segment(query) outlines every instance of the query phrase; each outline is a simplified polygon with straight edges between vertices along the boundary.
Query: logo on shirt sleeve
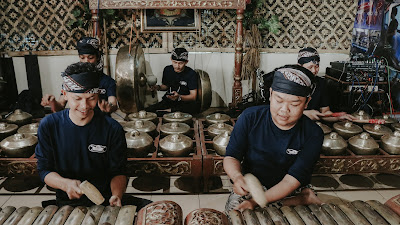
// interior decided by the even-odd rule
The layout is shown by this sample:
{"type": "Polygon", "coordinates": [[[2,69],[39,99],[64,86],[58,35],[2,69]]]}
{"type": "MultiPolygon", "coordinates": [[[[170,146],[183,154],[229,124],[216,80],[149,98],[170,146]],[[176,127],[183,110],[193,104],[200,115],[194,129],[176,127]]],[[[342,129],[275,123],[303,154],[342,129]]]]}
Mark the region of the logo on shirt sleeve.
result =
{"type": "Polygon", "coordinates": [[[288,155],[297,155],[299,152],[299,150],[291,149],[287,149],[286,152],[288,155]]]}
{"type": "Polygon", "coordinates": [[[102,153],[106,152],[107,147],[106,146],[91,144],[88,146],[88,150],[91,152],[98,153],[102,153]]]}

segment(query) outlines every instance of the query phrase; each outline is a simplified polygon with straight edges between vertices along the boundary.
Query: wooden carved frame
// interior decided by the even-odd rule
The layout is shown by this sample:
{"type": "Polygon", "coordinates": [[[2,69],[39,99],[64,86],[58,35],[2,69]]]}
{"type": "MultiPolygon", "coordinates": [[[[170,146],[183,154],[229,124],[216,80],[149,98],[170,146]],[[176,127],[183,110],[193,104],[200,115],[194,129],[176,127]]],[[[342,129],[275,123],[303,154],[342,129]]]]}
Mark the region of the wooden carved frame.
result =
{"type": "MultiPolygon", "coordinates": [[[[149,14],[153,13],[153,15],[155,15],[157,10],[162,10],[160,9],[144,9],[141,13],[141,31],[144,32],[168,32],[191,31],[195,31],[200,29],[200,15],[196,9],[180,9],[182,10],[186,10],[190,16],[186,18],[188,18],[194,22],[192,24],[188,24],[176,26],[172,21],[178,18],[179,21],[179,13],[178,16],[164,17],[168,20],[162,20],[163,16],[159,16],[158,18],[157,16],[151,17],[154,19],[158,21],[163,21],[161,22],[168,21],[165,25],[151,25],[149,21],[149,14]],[[172,22],[169,25],[168,22],[172,22]],[[162,19],[157,19],[160,18],[162,19]]],[[[175,9],[173,10],[177,10],[179,9],[175,9]]]]}
{"type": "Polygon", "coordinates": [[[99,9],[236,9],[237,15],[237,25],[235,39],[235,66],[234,81],[232,89],[232,107],[236,106],[237,103],[241,101],[242,97],[241,72],[242,65],[243,45],[243,25],[244,11],[246,7],[246,3],[249,0],[89,0],[89,7],[92,13],[93,31],[93,36],[99,36],[99,33],[95,33],[96,31],[100,31],[98,20],[98,13],[99,9]]]}

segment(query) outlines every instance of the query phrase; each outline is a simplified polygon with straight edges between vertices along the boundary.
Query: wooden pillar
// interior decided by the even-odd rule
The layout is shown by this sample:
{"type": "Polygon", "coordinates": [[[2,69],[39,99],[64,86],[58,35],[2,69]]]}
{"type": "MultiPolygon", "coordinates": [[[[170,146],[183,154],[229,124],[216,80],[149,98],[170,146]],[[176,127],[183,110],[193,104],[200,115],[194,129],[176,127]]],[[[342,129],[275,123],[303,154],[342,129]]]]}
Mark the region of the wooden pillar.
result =
{"type": "Polygon", "coordinates": [[[235,39],[235,66],[234,81],[232,93],[232,103],[231,107],[236,107],[237,103],[239,103],[242,99],[242,93],[241,76],[243,52],[243,27],[244,9],[238,9],[237,12],[237,25],[235,39]]]}
{"type": "Polygon", "coordinates": [[[98,12],[99,14],[99,10],[97,9],[92,9],[91,12],[92,16],[91,20],[92,20],[93,29],[92,36],[98,38],[100,40],[101,35],[101,31],[100,26],[98,12]]]}

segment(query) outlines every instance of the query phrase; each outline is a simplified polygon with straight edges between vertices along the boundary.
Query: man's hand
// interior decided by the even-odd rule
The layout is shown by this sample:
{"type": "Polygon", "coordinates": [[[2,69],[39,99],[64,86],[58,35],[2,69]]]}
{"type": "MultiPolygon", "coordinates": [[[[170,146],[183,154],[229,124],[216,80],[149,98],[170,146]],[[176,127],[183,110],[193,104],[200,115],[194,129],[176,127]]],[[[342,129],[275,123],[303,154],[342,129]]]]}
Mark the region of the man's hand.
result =
{"type": "Polygon", "coordinates": [[[49,106],[52,102],[53,104],[55,100],[56,101],[55,97],[56,96],[47,94],[43,96],[41,101],[41,105],[44,106],[49,106]]]}
{"type": "Polygon", "coordinates": [[[321,119],[319,118],[324,116],[324,114],[316,110],[304,110],[303,114],[310,118],[312,120],[319,120],[321,119]]]}
{"type": "Polygon", "coordinates": [[[175,91],[174,91],[170,94],[172,95],[167,95],[166,97],[171,100],[173,101],[177,101],[179,99],[180,95],[175,91]]]}
{"type": "Polygon", "coordinates": [[[109,199],[110,206],[122,206],[121,201],[121,200],[118,196],[114,195],[109,199]]]}
{"type": "Polygon", "coordinates": [[[345,114],[345,115],[339,117],[339,120],[350,120],[351,121],[356,120],[356,117],[353,116],[349,114],[345,114]]]}
{"type": "Polygon", "coordinates": [[[78,180],[68,179],[67,181],[66,179],[65,186],[61,189],[65,192],[66,192],[70,200],[71,199],[79,199],[82,195],[83,194],[79,186],[81,183],[82,182],[78,180]]]}
{"type": "Polygon", "coordinates": [[[98,101],[98,107],[99,107],[101,111],[106,112],[111,112],[111,111],[113,107],[114,106],[107,101],[103,99],[102,99],[98,101]]]}
{"type": "Polygon", "coordinates": [[[244,176],[241,174],[240,174],[232,179],[233,183],[234,181],[233,186],[233,191],[237,194],[243,196],[248,194],[250,192],[246,191],[249,189],[248,188],[244,179],[244,176]]]}
{"type": "Polygon", "coordinates": [[[235,208],[235,210],[242,211],[246,209],[250,209],[253,210],[258,204],[252,199],[248,200],[246,200],[244,201],[235,208]]]}
{"type": "Polygon", "coordinates": [[[159,85],[152,85],[154,86],[150,86],[149,85],[150,91],[160,91],[161,90],[161,86],[159,85]]]}

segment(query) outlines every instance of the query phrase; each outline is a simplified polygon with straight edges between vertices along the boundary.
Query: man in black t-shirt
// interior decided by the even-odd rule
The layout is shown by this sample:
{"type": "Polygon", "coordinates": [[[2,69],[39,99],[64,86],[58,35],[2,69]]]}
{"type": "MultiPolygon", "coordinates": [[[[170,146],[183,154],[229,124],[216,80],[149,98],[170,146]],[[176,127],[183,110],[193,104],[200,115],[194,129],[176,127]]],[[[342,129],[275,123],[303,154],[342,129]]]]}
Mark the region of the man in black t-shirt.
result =
{"type": "Polygon", "coordinates": [[[153,86],[152,89],[159,91],[166,91],[162,99],[162,101],[147,108],[144,110],[151,112],[157,112],[157,110],[162,110],[169,109],[173,112],[177,111],[195,114],[199,112],[200,104],[196,101],[197,97],[198,79],[197,73],[191,68],[186,66],[188,62],[188,51],[184,48],[177,48],[173,50],[171,58],[172,63],[173,64],[165,67],[163,73],[162,84],[153,86]]]}
{"type": "Polygon", "coordinates": [[[356,118],[348,114],[345,114],[339,117],[329,117],[332,115],[332,111],[330,109],[329,102],[328,89],[324,78],[317,76],[319,69],[320,57],[316,49],[311,47],[307,47],[300,50],[298,54],[298,64],[312,72],[315,77],[315,87],[311,96],[311,99],[307,107],[304,111],[304,114],[312,120],[320,120],[323,116],[326,121],[334,122],[340,120],[352,120],[356,118]]]}
{"type": "Polygon", "coordinates": [[[223,163],[224,170],[233,182],[233,191],[229,197],[225,208],[228,213],[231,209],[243,210],[248,208],[252,209],[257,206],[256,202],[248,196],[250,189],[244,178],[244,174],[249,173],[253,174],[265,188],[264,197],[267,202],[286,205],[322,204],[311,188],[310,181],[314,165],[319,157],[324,136],[322,130],[302,113],[310,101],[314,76],[310,71],[298,65],[288,65],[275,71],[273,82],[270,89],[270,106],[257,106],[246,109],[237,121],[230,137],[223,163]]]}

